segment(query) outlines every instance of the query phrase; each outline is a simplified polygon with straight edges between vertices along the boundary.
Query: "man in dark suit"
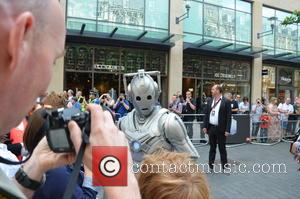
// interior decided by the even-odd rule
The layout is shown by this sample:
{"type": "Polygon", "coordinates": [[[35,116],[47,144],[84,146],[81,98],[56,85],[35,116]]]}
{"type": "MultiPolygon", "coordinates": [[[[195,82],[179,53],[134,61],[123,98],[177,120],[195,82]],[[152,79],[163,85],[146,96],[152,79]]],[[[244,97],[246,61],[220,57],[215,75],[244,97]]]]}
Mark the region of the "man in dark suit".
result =
{"type": "Polygon", "coordinates": [[[217,144],[218,144],[221,160],[223,170],[226,166],[227,162],[226,142],[226,138],[229,134],[231,126],[231,102],[226,99],[226,98],[222,96],[222,87],[217,84],[211,88],[212,98],[207,104],[207,107],[205,112],[203,132],[208,134],[209,136],[210,151],[209,152],[209,165],[210,169],[213,169],[214,165],[217,144]]]}

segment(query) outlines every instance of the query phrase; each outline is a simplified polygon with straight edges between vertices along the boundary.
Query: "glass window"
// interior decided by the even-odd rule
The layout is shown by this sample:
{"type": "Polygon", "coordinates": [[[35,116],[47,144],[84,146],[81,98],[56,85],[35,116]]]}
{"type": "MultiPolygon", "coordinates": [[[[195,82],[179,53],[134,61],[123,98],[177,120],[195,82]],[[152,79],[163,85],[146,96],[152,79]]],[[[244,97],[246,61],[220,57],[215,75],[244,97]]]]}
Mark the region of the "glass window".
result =
{"type": "Polygon", "coordinates": [[[265,7],[263,7],[263,17],[270,18],[270,17],[274,17],[275,15],[275,10],[271,8],[265,7]]]}
{"type": "MultiPolygon", "coordinates": [[[[274,47],[274,34],[269,34],[271,35],[267,35],[263,37],[263,45],[266,46],[275,48],[274,47]]],[[[271,22],[268,20],[269,19],[264,17],[263,20],[263,31],[267,31],[271,30],[271,22]]]]}
{"type": "Polygon", "coordinates": [[[244,12],[251,13],[251,3],[239,0],[236,0],[236,10],[242,11],[244,12]]]}
{"type": "Polygon", "coordinates": [[[111,1],[103,0],[97,0],[99,1],[98,6],[98,20],[105,21],[135,25],[144,25],[144,1],[134,0],[125,1],[121,0],[115,0],[111,1]]]}
{"type": "Polygon", "coordinates": [[[215,6],[209,5],[205,5],[204,10],[204,34],[208,36],[216,37],[233,40],[235,39],[235,24],[234,11],[229,9],[221,8],[215,6]]]}
{"type": "Polygon", "coordinates": [[[119,74],[105,74],[95,73],[94,76],[94,87],[99,91],[100,95],[106,93],[108,93],[111,88],[112,90],[112,88],[117,91],[118,94],[119,92],[119,74]]]}
{"type": "Polygon", "coordinates": [[[201,74],[202,66],[201,68],[202,62],[201,57],[196,55],[192,55],[184,54],[185,57],[183,61],[183,76],[190,77],[196,77],[200,78],[202,77],[201,74]]]}
{"type": "Polygon", "coordinates": [[[275,97],[276,95],[276,89],[275,85],[276,79],[276,69],[275,67],[267,66],[263,66],[263,70],[268,72],[267,73],[267,74],[262,77],[263,81],[262,79],[262,96],[267,100],[268,100],[272,97],[275,97]]]}
{"type": "Polygon", "coordinates": [[[206,5],[205,3],[204,8],[204,34],[210,36],[218,37],[218,32],[219,14],[218,7],[216,6],[206,5]]]}
{"type": "Polygon", "coordinates": [[[276,48],[285,49],[291,51],[295,51],[296,53],[297,47],[297,25],[287,25],[289,26],[280,25],[280,22],[278,22],[278,26],[276,33],[276,48]]]}
{"type": "MultiPolygon", "coordinates": [[[[169,0],[146,0],[145,13],[145,26],[160,28],[164,29],[168,29],[169,20],[169,16],[168,12],[169,8],[169,0]]],[[[143,2],[144,1],[138,0],[136,1],[141,2],[143,2]]]]}
{"type": "Polygon", "coordinates": [[[284,86],[293,86],[293,80],[294,74],[292,69],[282,68],[280,68],[279,71],[278,84],[284,86]]]}
{"type": "Polygon", "coordinates": [[[137,72],[138,69],[144,69],[145,67],[145,58],[144,51],[137,50],[133,49],[122,49],[121,58],[121,62],[124,67],[125,65],[125,73],[137,72]]]}
{"type": "Polygon", "coordinates": [[[295,79],[294,80],[295,91],[294,95],[295,97],[300,95],[300,70],[296,70],[294,74],[295,79]]]}
{"type": "Polygon", "coordinates": [[[198,2],[192,1],[190,4],[191,8],[190,11],[189,18],[185,19],[184,22],[184,31],[192,33],[201,34],[203,34],[202,26],[203,10],[203,4],[198,2]]]}
{"type": "Polygon", "coordinates": [[[222,8],[220,9],[219,10],[219,37],[228,39],[233,40],[235,40],[235,14],[233,10],[231,10],[222,8]]]}
{"type": "Polygon", "coordinates": [[[237,61],[235,62],[236,72],[236,80],[246,81],[250,81],[250,64],[249,62],[241,61],[242,62],[237,61]]]}
{"type": "Polygon", "coordinates": [[[92,69],[92,54],[89,48],[84,46],[68,46],[70,47],[66,47],[66,51],[65,62],[66,69],[75,70],[80,70],[87,71],[92,69]]]}
{"type": "Polygon", "coordinates": [[[206,58],[204,59],[203,60],[203,77],[208,78],[218,79],[218,77],[220,73],[220,59],[214,58],[206,58]]]}
{"type": "Polygon", "coordinates": [[[234,9],[235,7],[235,0],[205,0],[203,1],[211,4],[219,5],[220,6],[229,8],[234,9]]]}
{"type": "Polygon", "coordinates": [[[70,17],[82,18],[89,19],[96,19],[96,12],[97,4],[97,0],[70,0],[68,1],[67,12],[67,16],[70,17]]]}
{"type": "Polygon", "coordinates": [[[238,41],[242,41],[251,43],[251,14],[244,13],[242,12],[238,12],[237,10],[236,15],[236,40],[238,41]]]}
{"type": "Polygon", "coordinates": [[[291,13],[281,11],[277,10],[276,11],[276,16],[279,21],[283,21],[286,17],[291,15],[291,13]]]}
{"type": "Polygon", "coordinates": [[[145,70],[150,71],[160,71],[161,73],[161,75],[166,75],[167,65],[166,67],[167,61],[167,54],[164,52],[152,51],[148,51],[146,54],[146,61],[145,70]]]}
{"type": "Polygon", "coordinates": [[[235,80],[236,78],[236,72],[235,61],[227,60],[228,59],[223,59],[222,61],[221,59],[220,66],[220,72],[215,74],[215,77],[221,79],[235,80]]]}
{"type": "Polygon", "coordinates": [[[295,87],[299,87],[300,89],[300,70],[296,70],[295,73],[295,78],[294,85],[295,87]]]}

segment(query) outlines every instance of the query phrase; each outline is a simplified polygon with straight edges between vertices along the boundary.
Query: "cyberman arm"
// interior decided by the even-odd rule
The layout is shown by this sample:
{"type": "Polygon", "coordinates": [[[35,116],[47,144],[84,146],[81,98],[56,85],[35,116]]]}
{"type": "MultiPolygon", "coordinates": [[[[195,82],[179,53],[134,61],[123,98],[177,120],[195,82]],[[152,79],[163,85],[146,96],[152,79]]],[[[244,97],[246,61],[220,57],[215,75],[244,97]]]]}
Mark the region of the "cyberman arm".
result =
{"type": "Polygon", "coordinates": [[[196,159],[199,158],[199,155],[195,147],[194,147],[187,134],[187,132],[183,122],[180,117],[173,113],[170,113],[166,115],[164,123],[164,132],[167,139],[177,152],[184,152],[190,154],[192,158],[196,159]]]}

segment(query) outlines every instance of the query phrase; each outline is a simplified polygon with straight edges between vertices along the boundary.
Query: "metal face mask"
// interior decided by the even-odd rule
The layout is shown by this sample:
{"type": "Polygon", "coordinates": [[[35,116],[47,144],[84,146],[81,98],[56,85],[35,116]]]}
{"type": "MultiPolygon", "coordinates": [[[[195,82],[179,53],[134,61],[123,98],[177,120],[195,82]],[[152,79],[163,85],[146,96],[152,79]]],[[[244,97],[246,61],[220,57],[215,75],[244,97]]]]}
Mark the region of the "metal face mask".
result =
{"type": "Polygon", "coordinates": [[[131,94],[131,99],[134,107],[139,115],[143,117],[146,117],[150,115],[155,107],[155,102],[156,104],[157,98],[156,94],[158,91],[158,87],[156,82],[152,79],[150,75],[142,73],[139,73],[138,75],[133,78],[130,85],[131,94]]]}

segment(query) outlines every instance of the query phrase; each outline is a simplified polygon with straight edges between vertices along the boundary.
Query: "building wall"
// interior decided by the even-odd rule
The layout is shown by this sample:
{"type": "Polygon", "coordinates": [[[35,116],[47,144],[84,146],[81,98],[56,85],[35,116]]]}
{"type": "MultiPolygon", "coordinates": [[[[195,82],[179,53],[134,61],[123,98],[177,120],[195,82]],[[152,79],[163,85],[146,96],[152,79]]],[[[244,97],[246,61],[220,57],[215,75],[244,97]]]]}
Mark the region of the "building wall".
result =
{"type": "MultiPolygon", "coordinates": [[[[182,79],[183,65],[183,39],[181,38],[176,42],[174,47],[170,49],[169,54],[169,61],[168,82],[168,100],[169,102],[172,96],[172,95],[182,90],[182,83],[183,77],[182,79]]],[[[170,27],[170,33],[173,34],[179,35],[183,35],[183,28],[182,21],[180,24],[176,24],[175,20],[176,16],[180,16],[184,12],[182,4],[182,0],[174,0],[170,1],[170,11],[171,9],[169,21],[170,27]]]]}
{"type": "MultiPolygon", "coordinates": [[[[183,35],[183,21],[176,25],[175,20],[176,16],[182,15],[185,11],[183,4],[184,4],[184,0],[170,0],[170,12],[169,23],[170,33],[178,35],[177,40],[174,47],[170,49],[169,56],[168,86],[168,100],[175,93],[182,90],[182,85],[183,77],[182,79],[183,63],[183,37],[180,38],[180,35],[183,35]]],[[[262,8],[264,5],[285,10],[288,11],[292,11],[296,9],[300,9],[300,0],[253,0],[253,12],[252,19],[253,23],[252,34],[252,38],[253,46],[258,47],[262,47],[262,39],[257,39],[257,33],[262,31],[262,8]]],[[[261,73],[262,67],[262,59],[261,55],[253,60],[252,65],[252,76],[251,97],[252,101],[261,96],[262,84],[262,77],[261,73]]],[[[64,59],[59,59],[53,69],[53,78],[48,90],[51,91],[56,91],[58,92],[63,90],[64,66],[64,59]]],[[[66,0],[61,0],[62,7],[65,11],[66,5],[66,0]]]]}
{"type": "MultiPolygon", "coordinates": [[[[262,20],[262,12],[263,6],[268,6],[287,11],[291,11],[291,12],[297,9],[297,8],[300,9],[300,1],[298,0],[288,0],[284,1],[280,0],[254,0],[252,10],[253,8],[253,16],[252,14],[253,20],[253,25],[252,34],[253,32],[252,38],[253,46],[258,47],[262,47],[262,37],[261,39],[257,39],[257,33],[261,32],[263,31],[262,20]]],[[[261,98],[262,92],[262,69],[263,63],[261,55],[257,58],[253,59],[252,70],[252,85],[251,90],[252,96],[251,94],[252,103],[256,98],[261,98]]]]}

